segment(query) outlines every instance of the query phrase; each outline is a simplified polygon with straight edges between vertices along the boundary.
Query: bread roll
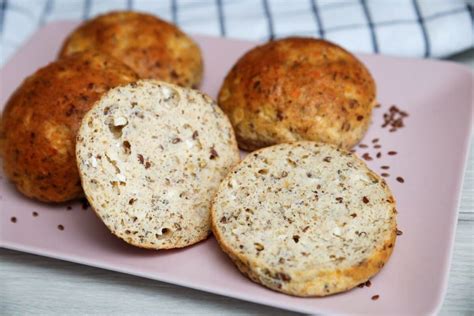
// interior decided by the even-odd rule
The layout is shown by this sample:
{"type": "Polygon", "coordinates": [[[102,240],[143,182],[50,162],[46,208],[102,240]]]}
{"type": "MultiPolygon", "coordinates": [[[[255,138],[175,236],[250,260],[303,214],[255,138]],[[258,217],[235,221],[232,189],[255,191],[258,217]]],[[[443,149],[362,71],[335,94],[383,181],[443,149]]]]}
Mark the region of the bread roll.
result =
{"type": "Polygon", "coordinates": [[[291,144],[281,144],[259,150],[250,154],[228,174],[221,184],[212,206],[212,229],[220,246],[234,262],[239,270],[254,281],[274,290],[297,296],[324,296],[348,290],[367,280],[378,272],[388,260],[394,247],[396,238],[396,208],[393,196],[384,180],[367,168],[366,164],[352,154],[330,145],[311,142],[298,142],[291,144]]]}
{"type": "Polygon", "coordinates": [[[138,78],[133,71],[119,61],[96,52],[87,52],[75,54],[50,64],[34,73],[23,82],[9,100],[2,115],[0,130],[0,146],[5,173],[22,193],[29,197],[48,202],[62,202],[83,196],[76,164],[74,151],[76,134],[84,115],[105,91],[118,85],[134,81],[138,78]]]}
{"type": "Polygon", "coordinates": [[[66,56],[79,51],[95,49],[119,59],[135,71],[142,78],[146,79],[150,78],[162,80],[186,87],[197,87],[202,80],[203,66],[201,52],[197,44],[177,27],[152,15],[128,11],[118,11],[101,15],[85,22],[72,32],[65,41],[59,56],[66,56]]]}
{"type": "Polygon", "coordinates": [[[90,204],[111,232],[132,245],[153,249],[167,249],[184,247],[205,239],[210,231],[210,203],[220,182],[230,168],[238,162],[239,154],[234,134],[229,121],[214,101],[200,92],[157,81],[140,81],[136,84],[132,84],[109,91],[84,118],[79,134],[76,151],[83,187],[90,204]]]}
{"type": "Polygon", "coordinates": [[[218,103],[230,119],[235,129],[239,145],[243,149],[250,151],[263,147],[279,143],[307,140],[329,143],[348,149],[360,141],[368,128],[375,99],[375,83],[366,67],[354,56],[340,47],[326,41],[309,38],[298,38],[294,37],[268,42],[249,51],[239,60],[227,75],[219,93],[218,103]]]}

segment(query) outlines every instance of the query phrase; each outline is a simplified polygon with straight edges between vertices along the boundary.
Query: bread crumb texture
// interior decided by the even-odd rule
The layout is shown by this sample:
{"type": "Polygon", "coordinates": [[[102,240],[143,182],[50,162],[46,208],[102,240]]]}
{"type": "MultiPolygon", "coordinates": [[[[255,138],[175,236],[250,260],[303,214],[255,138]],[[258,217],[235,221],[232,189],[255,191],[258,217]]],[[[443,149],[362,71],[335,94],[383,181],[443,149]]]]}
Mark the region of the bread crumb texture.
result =
{"type": "Polygon", "coordinates": [[[228,174],[221,184],[212,206],[212,228],[221,248],[228,254],[240,271],[254,281],[274,290],[297,296],[324,296],[348,290],[367,280],[378,272],[388,260],[395,244],[396,234],[396,208],[394,199],[385,181],[366,167],[365,163],[352,154],[333,146],[310,142],[298,142],[293,144],[283,144],[265,148],[250,154],[228,174]]]}
{"type": "Polygon", "coordinates": [[[76,153],[83,187],[90,204],[112,233],[133,245],[146,248],[161,249],[184,247],[205,239],[210,231],[210,204],[220,182],[232,166],[239,162],[239,152],[230,122],[213,100],[200,92],[157,81],[147,80],[110,90],[85,117],[78,135],[76,153]]]}
{"type": "Polygon", "coordinates": [[[75,54],[54,62],[40,69],[26,79],[17,89],[8,101],[3,113],[0,126],[0,146],[5,173],[21,192],[27,196],[46,202],[61,202],[77,198],[83,195],[75,157],[75,137],[84,115],[103,94],[110,88],[135,81],[139,78],[130,68],[115,59],[97,52],[84,52],[75,54]]]}
{"type": "Polygon", "coordinates": [[[233,124],[240,147],[249,151],[276,144],[304,140],[316,141],[334,144],[349,149],[362,139],[371,121],[372,109],[375,103],[376,88],[375,83],[366,67],[352,54],[340,47],[326,41],[307,38],[291,37],[269,42],[254,48],[242,56],[227,75],[219,93],[218,102],[233,124]]]}

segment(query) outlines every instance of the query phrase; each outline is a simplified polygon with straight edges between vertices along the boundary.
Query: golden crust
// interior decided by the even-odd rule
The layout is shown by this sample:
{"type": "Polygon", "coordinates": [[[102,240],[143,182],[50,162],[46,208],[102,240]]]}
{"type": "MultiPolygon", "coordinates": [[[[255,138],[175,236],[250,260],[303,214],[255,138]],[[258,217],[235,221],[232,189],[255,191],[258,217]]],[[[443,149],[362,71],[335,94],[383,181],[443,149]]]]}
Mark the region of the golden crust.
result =
{"type": "Polygon", "coordinates": [[[248,151],[279,143],[309,140],[335,144],[341,147],[348,149],[358,143],[365,133],[370,123],[372,110],[375,100],[376,89],[374,81],[365,66],[351,54],[340,47],[323,40],[293,37],[270,42],[249,51],[236,63],[226,77],[218,95],[218,103],[230,118],[235,129],[240,148],[248,151]]]}
{"type": "Polygon", "coordinates": [[[10,98],[3,112],[0,130],[0,146],[5,173],[22,193],[29,197],[48,202],[60,202],[70,200],[83,195],[75,159],[75,137],[81,123],[81,119],[99,97],[110,88],[137,80],[137,75],[124,64],[105,55],[95,52],[75,54],[50,64],[28,77],[10,98]]]}
{"type": "MultiPolygon", "coordinates": [[[[150,250],[164,250],[177,249],[189,247],[209,238],[211,232],[210,231],[203,233],[197,238],[187,243],[182,242],[177,244],[172,244],[172,243],[160,246],[160,248],[158,249],[155,244],[147,243],[138,243],[133,241],[133,239],[124,237],[114,231],[110,231],[112,235],[135,247],[150,250]]],[[[101,220],[101,218],[95,209],[92,208],[97,217],[101,220]]]]}
{"type": "MultiPolygon", "coordinates": [[[[258,260],[250,260],[237,249],[233,249],[224,239],[218,226],[218,222],[214,200],[211,206],[211,229],[216,240],[221,249],[225,252],[234,263],[238,269],[242,273],[254,282],[276,291],[295,296],[302,297],[319,297],[331,295],[350,290],[358,285],[367,281],[381,270],[390,257],[395,246],[397,234],[396,211],[396,202],[390,189],[383,178],[370,170],[373,177],[379,180],[385,191],[390,197],[392,208],[391,227],[382,245],[379,245],[367,259],[355,265],[343,270],[334,270],[322,271],[317,268],[305,271],[297,275],[287,282],[283,282],[271,277],[271,275],[277,275],[280,271],[264,264],[258,260]],[[267,270],[267,274],[261,273],[267,270]]],[[[239,167],[247,161],[243,160],[233,167],[222,181],[217,192],[224,190],[228,180],[239,167]]],[[[355,154],[345,153],[352,156],[356,159],[361,160],[355,154]]],[[[254,152],[253,154],[258,154],[262,149],[254,152]]]]}
{"type": "Polygon", "coordinates": [[[331,295],[350,290],[360,284],[365,282],[378,273],[388,260],[391,255],[396,239],[396,226],[392,231],[392,233],[381,248],[376,250],[370,258],[356,266],[343,270],[334,270],[315,273],[312,271],[307,271],[298,278],[305,280],[297,283],[294,279],[286,283],[283,283],[265,275],[257,272],[264,270],[271,271],[270,274],[276,275],[279,271],[273,271],[267,267],[263,267],[259,262],[250,262],[242,255],[235,251],[227,245],[219,234],[215,232],[215,220],[211,221],[214,235],[220,247],[229,257],[240,271],[255,283],[263,285],[273,290],[287,294],[300,297],[319,297],[331,295]]]}
{"type": "Polygon", "coordinates": [[[143,79],[157,79],[187,87],[197,87],[201,81],[203,70],[203,63],[200,49],[194,41],[175,26],[149,14],[126,11],[106,13],[86,22],[73,31],[65,41],[59,55],[66,56],[75,52],[95,49],[119,59],[131,68],[143,79]]]}

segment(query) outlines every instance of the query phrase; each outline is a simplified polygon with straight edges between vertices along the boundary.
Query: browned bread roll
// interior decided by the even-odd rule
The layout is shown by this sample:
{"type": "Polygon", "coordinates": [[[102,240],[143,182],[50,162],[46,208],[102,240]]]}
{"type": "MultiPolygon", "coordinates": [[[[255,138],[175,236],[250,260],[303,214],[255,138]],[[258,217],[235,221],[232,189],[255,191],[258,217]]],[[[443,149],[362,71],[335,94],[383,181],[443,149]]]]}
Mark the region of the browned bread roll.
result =
{"type": "Polygon", "coordinates": [[[175,26],[149,14],[124,11],[108,13],[87,21],[69,35],[61,49],[60,56],[65,56],[75,52],[95,49],[108,54],[122,61],[136,72],[142,79],[157,79],[162,80],[186,87],[197,87],[202,79],[203,63],[200,49],[194,41],[175,26]]]}
{"type": "Polygon", "coordinates": [[[323,40],[296,37],[269,42],[246,53],[229,72],[221,88],[218,99],[219,104],[229,117],[235,129],[239,145],[242,149],[253,150],[274,144],[302,140],[320,141],[337,145],[344,148],[350,148],[360,141],[369,125],[376,92],[375,84],[369,72],[361,62],[348,52],[340,47],[323,40]]]}
{"type": "Polygon", "coordinates": [[[101,95],[110,88],[137,80],[137,76],[130,68],[113,58],[96,52],[89,52],[75,54],[52,63],[42,68],[26,79],[11,97],[3,113],[0,128],[0,146],[5,173],[22,193],[29,197],[48,202],[58,202],[70,200],[79,197],[83,194],[75,158],[75,138],[83,117],[101,95]]]}

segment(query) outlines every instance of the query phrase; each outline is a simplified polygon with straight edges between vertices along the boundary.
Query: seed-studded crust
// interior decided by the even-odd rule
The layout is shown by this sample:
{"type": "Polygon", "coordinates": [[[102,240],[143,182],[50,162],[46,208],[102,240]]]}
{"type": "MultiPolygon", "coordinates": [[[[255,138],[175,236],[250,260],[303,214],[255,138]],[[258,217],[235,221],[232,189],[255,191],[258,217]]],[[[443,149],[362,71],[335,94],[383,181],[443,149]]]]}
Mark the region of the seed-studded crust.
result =
{"type": "Polygon", "coordinates": [[[291,144],[283,144],[265,148],[250,154],[230,172],[221,183],[211,209],[212,230],[220,246],[229,256],[240,271],[255,282],[277,291],[297,296],[324,296],[346,291],[367,280],[380,271],[391,255],[396,239],[396,210],[395,201],[386,183],[354,155],[331,145],[308,142],[299,142],[291,144]]]}
{"type": "Polygon", "coordinates": [[[124,64],[108,56],[95,52],[75,54],[41,68],[25,80],[10,98],[3,112],[0,129],[0,147],[3,158],[3,166],[6,174],[21,192],[27,196],[46,202],[61,202],[83,196],[76,164],[74,150],[76,134],[83,116],[92,106],[95,101],[109,88],[137,80],[137,75],[124,64]]]}
{"type": "Polygon", "coordinates": [[[359,60],[342,48],[323,40],[296,37],[272,41],[249,51],[238,61],[227,75],[219,93],[218,102],[233,124],[239,145],[242,149],[250,151],[267,146],[279,143],[309,140],[335,144],[348,150],[362,139],[371,120],[371,114],[375,101],[376,86],[369,72],[359,60]]]}
{"type": "Polygon", "coordinates": [[[206,239],[210,232],[210,206],[220,181],[239,160],[239,152],[231,124],[226,116],[212,99],[198,91],[179,87],[168,83],[150,80],[145,80],[112,90],[102,97],[84,118],[77,139],[76,154],[84,192],[92,207],[111,232],[132,245],[153,249],[166,249],[184,247],[206,239]]]}
{"type": "Polygon", "coordinates": [[[119,11],[105,14],[87,21],[69,35],[65,41],[59,56],[65,56],[75,52],[93,49],[99,50],[120,60],[137,72],[141,79],[155,79],[162,80],[187,87],[197,87],[202,80],[203,66],[201,52],[197,44],[177,27],[152,15],[127,11],[119,11]]]}

